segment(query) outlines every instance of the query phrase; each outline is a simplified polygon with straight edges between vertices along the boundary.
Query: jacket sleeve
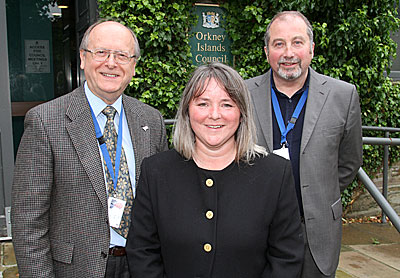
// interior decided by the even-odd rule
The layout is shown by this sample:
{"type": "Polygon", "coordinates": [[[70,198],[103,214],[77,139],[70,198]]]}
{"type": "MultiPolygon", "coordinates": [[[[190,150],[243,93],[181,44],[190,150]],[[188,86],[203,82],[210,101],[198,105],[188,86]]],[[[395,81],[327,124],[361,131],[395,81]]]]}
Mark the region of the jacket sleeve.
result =
{"type": "Polygon", "coordinates": [[[362,139],[361,116],[359,100],[359,97],[356,91],[355,87],[353,87],[348,111],[347,120],[345,124],[344,133],[339,146],[338,167],[338,173],[340,189],[341,192],[351,183],[362,164],[362,139]]]}
{"type": "Polygon", "coordinates": [[[287,161],[283,174],[282,182],[280,188],[279,198],[272,223],[269,228],[268,245],[266,253],[267,263],[262,276],[263,278],[300,277],[304,254],[304,242],[297,199],[295,191],[294,182],[290,162],[287,161]]]}
{"type": "Polygon", "coordinates": [[[137,187],[136,197],[134,203],[132,211],[132,228],[129,233],[126,246],[128,263],[131,275],[134,278],[139,278],[143,277],[150,278],[166,278],[161,255],[161,246],[157,228],[157,224],[153,212],[153,206],[149,187],[151,186],[149,183],[148,176],[151,175],[151,166],[147,167],[147,159],[144,159],[142,165],[141,173],[137,187]]]}
{"type": "Polygon", "coordinates": [[[16,160],[12,190],[12,205],[11,216],[13,241],[20,277],[50,278],[54,276],[49,235],[49,214],[51,193],[53,185],[53,171],[52,152],[43,122],[38,114],[31,110],[26,116],[25,121],[25,130],[19,148],[16,160]]]}

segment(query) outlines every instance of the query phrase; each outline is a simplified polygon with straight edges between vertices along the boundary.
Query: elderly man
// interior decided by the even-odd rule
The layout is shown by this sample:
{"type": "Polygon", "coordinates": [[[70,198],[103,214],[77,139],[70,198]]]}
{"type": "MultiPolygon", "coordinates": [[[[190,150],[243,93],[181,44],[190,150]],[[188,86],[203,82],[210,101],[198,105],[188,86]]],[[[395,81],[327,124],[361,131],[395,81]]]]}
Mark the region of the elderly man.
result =
{"type": "Polygon", "coordinates": [[[113,21],[100,21],[89,27],[82,40],[80,48],[81,67],[84,71],[86,79],[84,85],[64,96],[34,108],[27,113],[25,120],[25,130],[17,155],[12,193],[12,216],[13,240],[20,277],[72,277],[130,277],[125,254],[125,243],[130,224],[130,214],[141,162],[146,157],[167,149],[165,128],[161,114],[156,110],[123,93],[135,73],[135,68],[140,51],[136,36],[128,27],[113,21]]]}
{"type": "Polygon", "coordinates": [[[362,163],[362,150],[361,121],[359,99],[355,86],[317,73],[310,66],[314,51],[312,26],[304,15],[296,11],[286,11],[276,15],[269,24],[265,36],[265,51],[271,70],[264,74],[246,81],[248,87],[252,94],[257,128],[258,144],[265,146],[268,150],[284,157],[291,161],[303,227],[305,242],[305,256],[302,273],[303,278],[334,277],[338,263],[341,241],[341,220],[342,210],[340,194],[353,179],[362,163]]]}

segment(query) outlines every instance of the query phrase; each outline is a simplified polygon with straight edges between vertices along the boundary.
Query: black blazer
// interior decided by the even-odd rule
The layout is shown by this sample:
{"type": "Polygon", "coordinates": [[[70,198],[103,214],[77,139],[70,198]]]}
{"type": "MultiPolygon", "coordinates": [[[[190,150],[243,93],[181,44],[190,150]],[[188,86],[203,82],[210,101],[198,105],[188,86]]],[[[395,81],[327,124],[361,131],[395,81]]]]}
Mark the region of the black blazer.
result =
{"type": "Polygon", "coordinates": [[[298,277],[301,270],[304,246],[298,208],[291,170],[289,161],[272,154],[256,159],[252,166],[242,163],[233,163],[221,171],[211,171],[198,168],[193,160],[186,160],[173,149],[153,156],[143,161],[133,211],[132,228],[129,233],[127,245],[128,259],[131,275],[136,278],[166,277],[170,278],[213,277],[223,278],[298,277]]]}

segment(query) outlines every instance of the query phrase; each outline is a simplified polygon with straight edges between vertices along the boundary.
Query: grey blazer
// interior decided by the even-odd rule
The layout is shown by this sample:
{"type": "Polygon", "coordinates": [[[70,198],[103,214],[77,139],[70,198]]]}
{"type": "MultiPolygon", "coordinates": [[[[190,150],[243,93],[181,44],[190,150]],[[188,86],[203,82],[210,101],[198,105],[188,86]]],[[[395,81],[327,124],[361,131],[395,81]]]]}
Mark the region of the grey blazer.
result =
{"type": "MultiPolygon", "coordinates": [[[[25,120],[25,131],[20,144],[16,160],[14,179],[12,190],[12,232],[14,246],[20,277],[104,277],[110,240],[107,205],[107,197],[101,160],[91,115],[83,86],[66,95],[31,109],[27,114],[25,120]]],[[[141,162],[144,158],[167,149],[165,126],[161,115],[157,110],[123,94],[123,103],[135,154],[136,177],[138,180],[141,162]],[[149,129],[142,129],[146,125],[149,129]]]]}
{"type": "MultiPolygon", "coordinates": [[[[342,209],[340,194],[349,184],[353,179],[362,163],[362,146],[361,119],[359,99],[355,86],[345,82],[322,75],[309,68],[310,72],[309,95],[307,99],[300,151],[300,183],[308,243],[312,254],[321,272],[327,275],[333,274],[337,267],[338,263],[341,243],[342,209]]],[[[269,70],[266,74],[247,80],[246,83],[251,93],[255,110],[255,121],[257,129],[258,144],[266,147],[269,152],[273,150],[271,95],[270,88],[270,82],[271,74],[269,70]]]]}

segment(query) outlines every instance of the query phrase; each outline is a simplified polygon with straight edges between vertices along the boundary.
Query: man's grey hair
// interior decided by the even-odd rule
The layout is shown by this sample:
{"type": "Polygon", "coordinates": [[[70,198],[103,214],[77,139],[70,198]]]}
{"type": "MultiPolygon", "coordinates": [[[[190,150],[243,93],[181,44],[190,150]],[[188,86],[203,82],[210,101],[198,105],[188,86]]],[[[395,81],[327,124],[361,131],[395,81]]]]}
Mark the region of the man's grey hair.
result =
{"type": "Polygon", "coordinates": [[[268,154],[263,147],[256,145],[256,130],[253,118],[253,110],[250,95],[242,77],[233,69],[225,64],[215,62],[199,66],[193,73],[185,88],[180,101],[180,105],[176,117],[176,122],[174,126],[173,144],[176,150],[187,159],[193,158],[195,147],[195,135],[191,127],[189,115],[189,106],[191,101],[204,93],[211,79],[215,80],[221,88],[225,90],[229,96],[236,104],[240,111],[240,122],[235,135],[236,147],[236,154],[235,161],[239,162],[239,160],[249,163],[257,156],[261,154],[268,154]]]}
{"type": "Polygon", "coordinates": [[[280,18],[290,16],[300,17],[305,22],[307,29],[307,35],[309,36],[310,44],[310,51],[312,54],[313,48],[312,50],[313,40],[313,29],[311,24],[309,21],[301,12],[297,11],[282,11],[284,12],[277,13],[272,19],[268,25],[267,28],[266,32],[264,36],[264,40],[267,51],[268,52],[269,51],[270,31],[271,26],[274,21],[280,18]]]}
{"type": "Polygon", "coordinates": [[[113,19],[99,19],[98,21],[94,23],[85,31],[84,35],[80,44],[79,50],[83,50],[88,48],[90,34],[95,27],[103,23],[108,22],[115,22],[120,24],[124,26],[132,35],[134,42],[134,53],[136,61],[139,59],[140,55],[140,47],[136,36],[132,29],[125,25],[121,22],[117,20],[113,19]]]}

